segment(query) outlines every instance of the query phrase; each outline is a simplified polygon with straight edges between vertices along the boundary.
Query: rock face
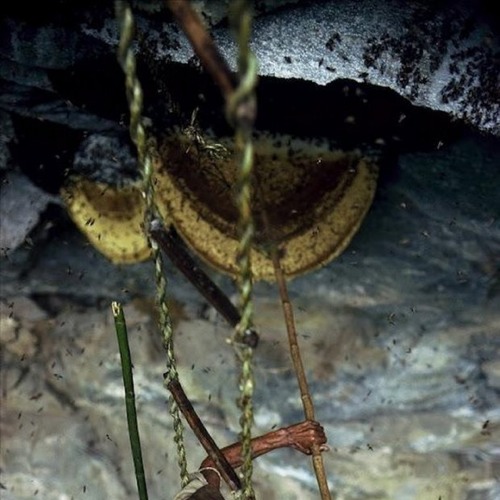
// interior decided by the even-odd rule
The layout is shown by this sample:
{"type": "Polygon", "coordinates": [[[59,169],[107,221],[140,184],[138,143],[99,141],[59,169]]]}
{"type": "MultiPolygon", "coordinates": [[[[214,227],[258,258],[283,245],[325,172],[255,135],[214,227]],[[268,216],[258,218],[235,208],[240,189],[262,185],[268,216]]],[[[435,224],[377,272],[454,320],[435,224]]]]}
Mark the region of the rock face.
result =
{"type": "MultiPolygon", "coordinates": [[[[500,495],[498,483],[500,403],[500,225],[498,113],[492,94],[460,79],[470,62],[458,63],[457,74],[450,69],[468,45],[479,47],[477,82],[491,81],[485,60],[497,41],[480,37],[485,24],[462,23],[463,37],[456,38],[463,14],[473,3],[453,4],[453,23],[440,16],[433,23],[413,22],[431,14],[422,7],[400,12],[392,2],[368,2],[356,15],[350,2],[307,3],[263,13],[256,21],[255,49],[261,61],[261,71],[281,78],[261,77],[264,124],[285,131],[328,137],[350,147],[369,148],[381,134],[390,147],[387,169],[363,226],[345,253],[326,267],[290,282],[290,291],[318,418],[327,431],[331,451],[324,454],[331,488],[339,499],[497,499],[500,495]],[[389,91],[347,80],[331,82],[342,69],[349,78],[390,86],[414,101],[464,118],[478,129],[452,125],[448,117],[419,109],[389,91]],[[438,108],[439,94],[455,76],[463,93],[438,108]],[[301,97],[283,121],[273,119],[273,102],[283,114],[293,95],[301,97]],[[298,35],[287,40],[278,23],[293,18],[298,35]],[[319,116],[317,101],[342,115],[327,122],[319,116]],[[316,14],[317,37],[306,37],[309,14],[316,14]],[[478,99],[478,112],[469,114],[467,90],[478,99]],[[411,52],[401,40],[410,35],[419,41],[411,52]],[[401,80],[405,57],[411,61],[407,81],[401,80]],[[345,117],[355,115],[356,129],[345,128],[345,117]],[[431,56],[435,48],[443,57],[437,62],[431,56]],[[366,74],[359,79],[363,54],[366,74]]],[[[12,181],[2,187],[2,257],[0,273],[1,395],[1,498],[136,498],[126,425],[118,356],[109,302],[123,300],[129,328],[150,498],[171,498],[179,487],[172,426],[163,385],[164,358],[155,324],[151,263],[115,267],[86,243],[65,215],[56,195],[68,169],[92,177],[99,169],[98,156],[108,150],[104,178],[117,178],[113,150],[132,174],[134,162],[127,138],[122,76],[114,65],[112,14],[87,1],[69,7],[62,1],[43,18],[22,14],[22,3],[2,20],[0,109],[2,175],[12,181]],[[18,197],[3,193],[17,185],[18,197]]],[[[236,440],[239,416],[235,404],[238,366],[225,340],[232,332],[173,268],[167,268],[181,382],[219,445],[236,440]]],[[[260,282],[255,289],[256,321],[262,340],[256,354],[255,434],[303,419],[300,402],[288,355],[276,288],[260,282]]],[[[151,55],[151,39],[140,45],[149,114],[154,119],[172,102],[180,101],[189,117],[201,87],[208,103],[216,96],[196,70],[171,61],[189,54],[180,33],[166,26],[162,46],[170,61],[151,55]],[[153,61],[178,77],[169,87],[157,87],[153,61]]],[[[256,487],[259,498],[318,498],[309,460],[291,450],[266,455],[256,462],[256,487]]],[[[204,455],[189,430],[185,433],[190,468],[196,469],[204,455]]],[[[141,10],[137,12],[142,30],[167,16],[141,10]]],[[[200,112],[201,123],[221,126],[216,105],[200,112]]],[[[215,25],[216,36],[230,57],[231,46],[222,26],[215,25]]],[[[235,293],[230,279],[213,274],[225,291],[235,293]]]]}
{"type": "MultiPolygon", "coordinates": [[[[405,4],[396,1],[356,0],[343,0],[334,2],[305,2],[280,11],[262,16],[255,23],[253,48],[258,58],[261,75],[283,78],[297,78],[325,85],[337,79],[349,79],[390,88],[410,100],[413,104],[447,112],[456,118],[464,119],[481,129],[499,136],[500,130],[498,119],[500,102],[498,94],[499,71],[497,26],[487,20],[487,14],[477,2],[461,1],[450,4],[424,1],[405,4]]],[[[183,35],[166,27],[163,31],[150,29],[146,37],[157,49],[157,57],[186,62],[193,56],[191,50],[183,35]],[[169,37],[169,44],[163,45],[160,37],[169,37]]],[[[214,36],[223,53],[231,61],[235,61],[235,45],[227,29],[222,27],[214,29],[214,36]]],[[[90,29],[86,32],[107,41],[111,41],[112,28],[108,22],[106,30],[90,29]]]]}
{"type": "MultiPolygon", "coordinates": [[[[269,7],[255,19],[253,47],[259,61],[259,74],[264,77],[302,80],[324,85],[343,79],[371,84],[392,89],[415,105],[446,112],[455,119],[463,120],[484,131],[499,136],[498,117],[500,102],[497,90],[499,81],[498,15],[488,8],[489,3],[464,0],[450,4],[420,1],[405,5],[395,1],[344,0],[333,2],[294,2],[275,10],[269,7]]],[[[112,73],[106,62],[114,57],[118,34],[112,9],[97,2],[49,2],[44,16],[34,18],[22,1],[8,7],[12,14],[2,20],[2,38],[0,42],[2,89],[1,107],[18,110],[28,104],[26,90],[4,81],[50,91],[62,89],[76,77],[89,88],[80,88],[68,97],[75,103],[90,90],[106,92],[105,81],[112,73]],[[62,74],[68,69],[72,74],[62,74]]],[[[172,22],[167,12],[137,8],[136,13],[139,36],[138,53],[158,66],[166,62],[193,63],[193,52],[183,34],[172,22]]],[[[212,32],[222,52],[234,68],[235,48],[231,34],[219,13],[224,2],[207,2],[203,12],[206,19],[213,24],[212,32]]],[[[54,120],[67,122],[71,113],[63,101],[25,112],[34,115],[51,113],[54,120]]],[[[111,125],[102,120],[90,126],[81,115],[79,126],[92,129],[111,125]]],[[[166,81],[168,73],[156,76],[166,81]]],[[[108,111],[112,113],[112,97],[108,111]]],[[[39,92],[37,101],[45,96],[39,92]]]]}

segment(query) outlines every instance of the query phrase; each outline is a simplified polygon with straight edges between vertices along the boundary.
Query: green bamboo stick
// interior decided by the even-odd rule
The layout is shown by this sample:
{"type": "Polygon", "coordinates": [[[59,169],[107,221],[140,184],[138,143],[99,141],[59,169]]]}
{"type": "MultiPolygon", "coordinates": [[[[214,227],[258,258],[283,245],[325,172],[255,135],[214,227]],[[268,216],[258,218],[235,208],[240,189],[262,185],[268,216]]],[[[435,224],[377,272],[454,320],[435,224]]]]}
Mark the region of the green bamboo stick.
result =
{"type": "Polygon", "coordinates": [[[120,353],[122,373],[125,392],[125,400],[129,435],[135,471],[136,479],[140,500],[147,500],[148,498],[139,433],[136,410],[132,365],[125,318],[121,304],[117,302],[112,302],[112,310],[120,353]]]}

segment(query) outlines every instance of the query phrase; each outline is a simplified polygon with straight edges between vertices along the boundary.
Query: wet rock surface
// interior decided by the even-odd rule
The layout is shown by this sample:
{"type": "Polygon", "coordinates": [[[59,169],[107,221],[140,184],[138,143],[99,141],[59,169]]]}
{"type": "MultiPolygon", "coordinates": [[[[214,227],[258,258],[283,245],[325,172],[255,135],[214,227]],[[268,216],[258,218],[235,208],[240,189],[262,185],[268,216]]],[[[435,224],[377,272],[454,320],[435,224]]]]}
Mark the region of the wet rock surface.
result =
{"type": "MultiPolygon", "coordinates": [[[[398,177],[382,186],[368,218],[346,253],[327,267],[290,283],[301,344],[319,419],[326,428],[331,449],[325,456],[330,483],[338,498],[451,499],[492,499],[498,497],[500,394],[498,390],[498,364],[500,357],[500,326],[498,280],[500,245],[498,182],[498,143],[472,135],[432,152],[402,155],[398,177]]],[[[109,304],[112,299],[125,300],[131,340],[140,419],[151,498],[169,498],[179,488],[171,422],[162,381],[164,359],[156,331],[152,301],[152,269],[149,264],[113,267],[91,249],[73,229],[59,220],[60,232],[46,238],[35,251],[22,247],[2,262],[2,481],[5,498],[32,498],[36,491],[45,498],[135,498],[135,489],[126,428],[118,354],[109,304]]],[[[180,377],[203,419],[221,446],[237,438],[238,413],[235,405],[237,370],[233,352],[225,341],[232,333],[177,274],[169,269],[180,377]]],[[[301,405],[286,348],[285,333],[275,287],[263,283],[256,286],[256,320],[262,336],[256,359],[256,434],[302,419],[301,405]]],[[[308,458],[287,450],[264,456],[256,462],[256,485],[260,498],[317,498],[308,458]]],[[[190,467],[195,469],[204,456],[188,430],[186,434],[190,467]]],[[[230,294],[234,289],[228,279],[216,277],[230,294]]]]}

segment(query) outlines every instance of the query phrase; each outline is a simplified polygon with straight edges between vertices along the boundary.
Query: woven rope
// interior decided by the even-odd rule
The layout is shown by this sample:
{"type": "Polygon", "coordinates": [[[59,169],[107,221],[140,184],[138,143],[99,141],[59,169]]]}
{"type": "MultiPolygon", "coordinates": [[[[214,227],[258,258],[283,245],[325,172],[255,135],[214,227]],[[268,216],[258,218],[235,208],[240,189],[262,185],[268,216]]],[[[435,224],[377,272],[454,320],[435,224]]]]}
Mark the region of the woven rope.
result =
{"type": "MultiPolygon", "coordinates": [[[[132,46],[134,31],[134,24],[133,15],[129,5],[123,1],[118,1],[116,9],[121,28],[121,33],[118,51],[118,60],[125,74],[125,85],[130,114],[130,135],[137,149],[139,163],[142,174],[142,192],[145,202],[145,233],[152,251],[155,273],[156,299],[160,314],[159,326],[163,345],[167,358],[167,371],[165,375],[165,385],[178,377],[173,340],[173,332],[167,300],[167,281],[165,277],[162,254],[156,242],[150,237],[148,228],[153,220],[159,220],[159,215],[155,203],[153,176],[153,143],[147,140],[142,118],[143,98],[142,88],[136,72],[136,61],[132,46]]],[[[170,412],[173,418],[174,438],[176,444],[182,487],[189,483],[186,454],[184,444],[184,428],[178,407],[174,400],[170,397],[170,412]]]]}

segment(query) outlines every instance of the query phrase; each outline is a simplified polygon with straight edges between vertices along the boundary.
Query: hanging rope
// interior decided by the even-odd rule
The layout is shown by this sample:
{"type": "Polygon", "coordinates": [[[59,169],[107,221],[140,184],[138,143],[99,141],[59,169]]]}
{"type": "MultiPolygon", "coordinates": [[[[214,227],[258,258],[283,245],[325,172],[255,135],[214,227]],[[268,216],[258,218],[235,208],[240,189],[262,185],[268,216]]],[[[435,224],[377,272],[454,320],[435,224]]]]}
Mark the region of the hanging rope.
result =
{"type": "MultiPolygon", "coordinates": [[[[116,4],[116,11],[121,31],[118,52],[118,60],[126,76],[125,84],[130,116],[130,135],[137,149],[138,159],[142,174],[142,192],[145,202],[145,233],[152,251],[155,271],[156,299],[160,314],[159,326],[167,359],[167,371],[165,375],[165,385],[178,378],[173,341],[173,331],[166,298],[167,284],[165,276],[162,256],[156,241],[149,236],[149,228],[152,222],[160,219],[155,203],[153,179],[153,144],[147,140],[142,118],[143,98],[142,89],[136,71],[136,62],[132,47],[132,43],[134,32],[134,22],[132,12],[127,2],[119,0],[116,4]]],[[[169,400],[170,410],[173,420],[174,434],[174,440],[177,446],[178,462],[180,468],[181,482],[183,487],[189,482],[186,455],[184,444],[184,430],[178,406],[171,396],[169,400]]]]}
{"type": "Polygon", "coordinates": [[[240,390],[241,430],[242,453],[243,497],[249,499],[254,498],[252,479],[253,469],[251,447],[251,431],[253,423],[253,402],[254,382],[252,365],[255,334],[252,327],[253,308],[252,295],[251,251],[255,229],[251,209],[252,172],[254,156],[252,138],[252,129],[255,118],[256,102],[254,90],[257,77],[256,60],[249,48],[251,30],[252,14],[249,4],[245,1],[236,0],[232,6],[231,21],[237,36],[239,52],[238,69],[240,84],[228,98],[226,110],[227,119],[235,128],[236,147],[240,157],[236,200],[239,212],[239,232],[240,236],[237,259],[239,271],[239,302],[241,319],[236,329],[233,341],[241,360],[240,390]]]}

